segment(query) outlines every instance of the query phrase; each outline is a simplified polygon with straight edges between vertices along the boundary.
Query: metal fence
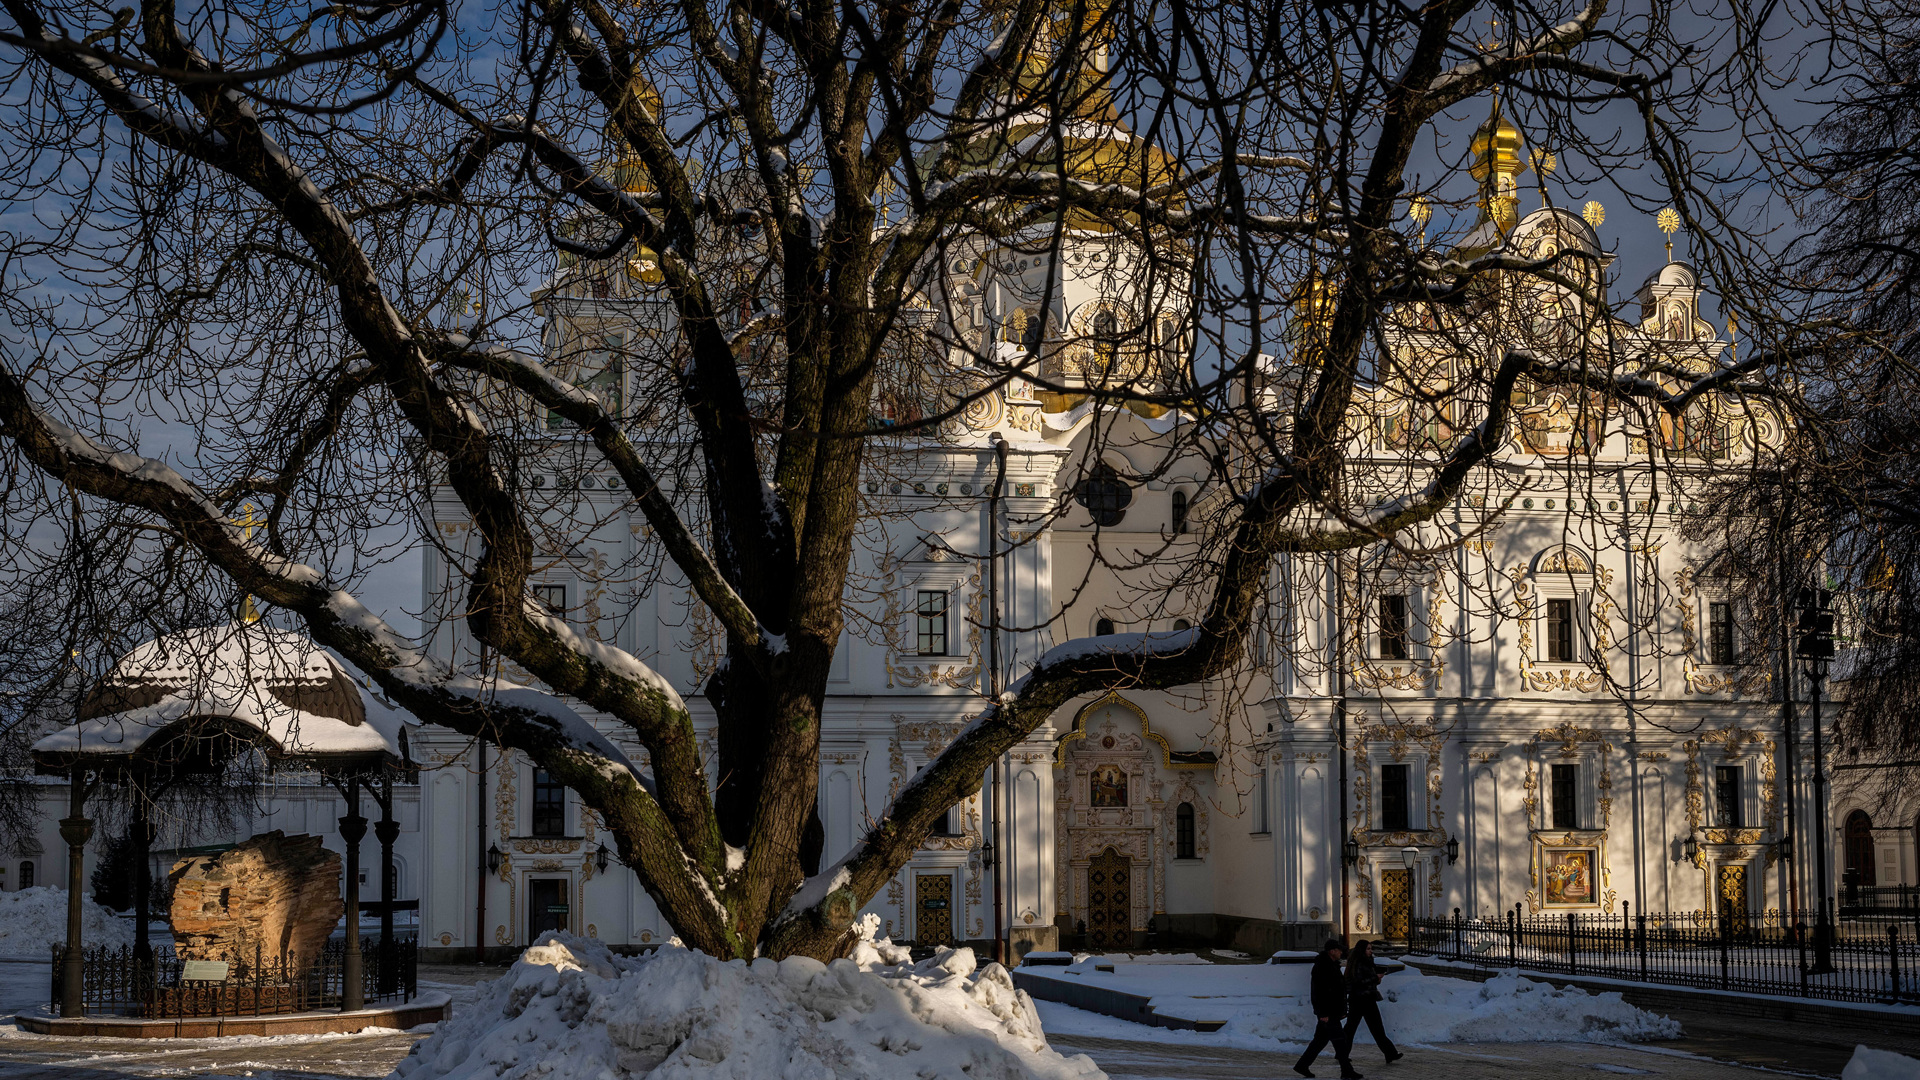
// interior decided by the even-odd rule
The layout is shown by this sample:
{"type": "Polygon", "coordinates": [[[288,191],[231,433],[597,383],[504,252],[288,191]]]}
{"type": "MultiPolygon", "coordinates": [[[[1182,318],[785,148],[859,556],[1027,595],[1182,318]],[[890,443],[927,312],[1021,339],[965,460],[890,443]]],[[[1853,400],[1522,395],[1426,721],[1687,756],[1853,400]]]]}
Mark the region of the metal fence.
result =
{"type": "Polygon", "coordinates": [[[1911,919],[1920,918],[1920,887],[1904,885],[1894,886],[1861,886],[1849,884],[1843,887],[1838,897],[1838,912],[1844,918],[1896,918],[1911,919]]]}
{"type": "MultiPolygon", "coordinates": [[[[188,961],[166,954],[141,959],[131,947],[93,946],[82,950],[82,1014],[163,1019],[284,1014],[340,1008],[343,999],[345,940],[328,940],[314,959],[291,955],[267,956],[259,949],[203,958],[226,962],[224,979],[186,979],[188,961]]],[[[381,949],[378,937],[362,937],[362,979],[364,1001],[410,1000],[417,995],[417,951],[414,937],[396,938],[390,951],[381,949]]],[[[57,943],[52,950],[50,994],[58,1008],[66,946],[57,943]]]]}
{"type": "Polygon", "coordinates": [[[1836,923],[1823,968],[1812,928],[1774,911],[1725,915],[1703,913],[1613,914],[1570,913],[1522,915],[1517,905],[1501,919],[1462,919],[1457,908],[1451,917],[1414,919],[1408,951],[1489,969],[1514,968],[1743,992],[1863,1002],[1920,1003],[1920,926],[1889,921],[1836,923]]]}

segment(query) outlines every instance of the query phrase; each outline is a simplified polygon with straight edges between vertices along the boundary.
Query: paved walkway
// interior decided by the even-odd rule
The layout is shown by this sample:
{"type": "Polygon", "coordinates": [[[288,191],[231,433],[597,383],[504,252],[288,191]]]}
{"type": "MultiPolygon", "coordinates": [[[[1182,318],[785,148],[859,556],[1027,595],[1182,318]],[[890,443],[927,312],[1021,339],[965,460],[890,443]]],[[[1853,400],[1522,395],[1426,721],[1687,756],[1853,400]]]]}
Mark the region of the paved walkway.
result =
{"type": "MultiPolygon", "coordinates": [[[[1676,1014],[1687,1033],[1682,1039],[1651,1046],[1562,1043],[1487,1044],[1409,1047],[1406,1059],[1386,1067],[1369,1044],[1358,1048],[1354,1064],[1374,1080],[1474,1080],[1481,1077],[1570,1078],[1596,1080],[1599,1075],[1664,1077],[1673,1080],[1760,1080],[1771,1075],[1838,1076],[1860,1033],[1769,1029],[1736,1016],[1676,1014]]],[[[410,1034],[298,1037],[275,1040],[224,1040],[183,1045],[139,1040],[67,1040],[12,1034],[0,1038],[0,1080],[123,1080],[127,1078],[195,1077],[210,1080],[338,1080],[386,1076],[418,1037],[410,1034]]],[[[1051,1041],[1063,1052],[1088,1054],[1113,1077],[1137,1080],[1288,1080],[1294,1054],[1059,1035],[1051,1041]]],[[[474,985],[499,975],[499,967],[421,965],[422,987],[452,993],[456,1009],[471,999],[474,985]]],[[[1909,1034],[1873,1038],[1873,1045],[1920,1055],[1920,1038],[1909,1034]]],[[[1337,1077],[1337,1064],[1327,1055],[1315,1067],[1319,1077],[1337,1077]]]]}
{"type": "MultiPolygon", "coordinates": [[[[1354,1066],[1373,1080],[1466,1080],[1479,1077],[1568,1078],[1595,1080],[1601,1075],[1666,1077],[1672,1080],[1759,1080],[1770,1073],[1660,1048],[1576,1043],[1519,1043],[1407,1048],[1406,1057],[1388,1067],[1371,1046],[1362,1046],[1355,1055],[1354,1066]]],[[[1187,1045],[1160,1047],[1149,1044],[1105,1039],[1060,1037],[1050,1040],[1060,1051],[1086,1053],[1117,1080],[1265,1080],[1291,1077],[1296,1054],[1232,1049],[1203,1050],[1187,1045]]],[[[1329,1052],[1313,1068],[1318,1077],[1338,1077],[1339,1069],[1329,1052]]]]}

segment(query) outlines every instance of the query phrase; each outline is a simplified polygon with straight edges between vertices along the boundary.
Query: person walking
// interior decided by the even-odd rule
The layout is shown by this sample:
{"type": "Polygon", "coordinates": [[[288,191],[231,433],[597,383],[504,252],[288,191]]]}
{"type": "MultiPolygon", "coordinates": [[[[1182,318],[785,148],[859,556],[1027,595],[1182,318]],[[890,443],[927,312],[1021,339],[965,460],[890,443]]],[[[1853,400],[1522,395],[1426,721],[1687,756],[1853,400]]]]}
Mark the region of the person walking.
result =
{"type": "Polygon", "coordinates": [[[1345,976],[1348,998],[1348,1011],[1343,1036],[1351,1054],[1354,1037],[1364,1019],[1376,1045],[1383,1053],[1386,1063],[1390,1064],[1404,1056],[1385,1034],[1378,1003],[1383,997],[1378,988],[1382,977],[1375,964],[1370,941],[1363,940],[1356,943],[1346,964],[1345,976]]]}
{"type": "Polygon", "coordinates": [[[1313,1077],[1310,1067],[1324,1047],[1331,1043],[1341,1070],[1342,1080],[1362,1080],[1361,1074],[1353,1070],[1350,1060],[1350,1043],[1340,1024],[1347,1012],[1348,993],[1340,962],[1345,951],[1344,944],[1340,939],[1329,939],[1313,963],[1310,974],[1310,1003],[1317,1021],[1314,1036],[1293,1070],[1302,1077],[1313,1077]]]}

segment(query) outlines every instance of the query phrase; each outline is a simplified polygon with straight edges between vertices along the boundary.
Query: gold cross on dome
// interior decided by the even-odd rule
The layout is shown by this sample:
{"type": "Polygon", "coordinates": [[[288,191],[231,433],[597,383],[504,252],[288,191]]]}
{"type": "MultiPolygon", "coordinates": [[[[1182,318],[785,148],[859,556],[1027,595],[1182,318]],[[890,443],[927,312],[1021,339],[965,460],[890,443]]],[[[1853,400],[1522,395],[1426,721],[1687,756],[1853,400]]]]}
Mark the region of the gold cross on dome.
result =
{"type": "Polygon", "coordinates": [[[269,523],[268,519],[258,516],[252,503],[248,502],[242,505],[242,515],[233,519],[231,523],[241,528],[243,541],[250,540],[255,530],[269,523]]]}

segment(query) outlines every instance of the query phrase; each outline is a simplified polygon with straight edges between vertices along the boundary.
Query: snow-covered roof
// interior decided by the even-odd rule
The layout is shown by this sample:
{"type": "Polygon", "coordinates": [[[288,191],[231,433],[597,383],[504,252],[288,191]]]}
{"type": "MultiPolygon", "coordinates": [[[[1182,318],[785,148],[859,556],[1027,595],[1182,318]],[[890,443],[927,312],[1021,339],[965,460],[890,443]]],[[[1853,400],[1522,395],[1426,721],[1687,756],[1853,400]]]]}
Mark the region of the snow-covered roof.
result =
{"type": "Polygon", "coordinates": [[[196,752],[211,753],[205,737],[224,733],[260,747],[272,757],[310,759],[320,764],[371,765],[405,760],[405,727],[418,721],[364,689],[332,655],[301,635],[255,622],[239,621],[221,626],[196,628],[162,636],[129,652],[81,701],[75,723],[39,739],[31,751],[41,769],[63,771],[77,765],[108,767],[182,761],[196,752]]]}

